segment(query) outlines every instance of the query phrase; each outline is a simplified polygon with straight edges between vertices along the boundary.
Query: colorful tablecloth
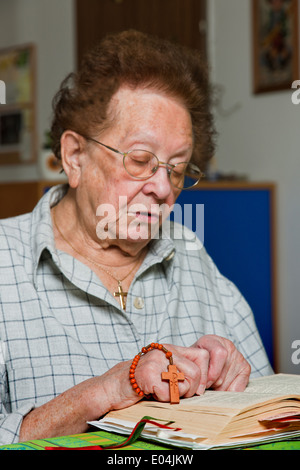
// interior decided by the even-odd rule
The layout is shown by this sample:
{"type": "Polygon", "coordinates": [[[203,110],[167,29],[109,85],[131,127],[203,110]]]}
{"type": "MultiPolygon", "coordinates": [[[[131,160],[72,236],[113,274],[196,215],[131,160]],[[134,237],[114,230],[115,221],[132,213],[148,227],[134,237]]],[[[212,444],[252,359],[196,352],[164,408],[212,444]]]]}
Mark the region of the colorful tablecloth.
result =
{"type": "MultiPolygon", "coordinates": [[[[96,432],[85,433],[81,434],[29,441],[15,444],[0,446],[0,450],[44,450],[48,447],[66,447],[73,448],[100,446],[118,444],[124,441],[124,436],[113,434],[103,431],[94,431],[96,432]]],[[[248,450],[300,450],[300,440],[294,440],[292,441],[288,441],[276,442],[252,447],[248,450]]],[[[170,447],[162,446],[142,440],[139,440],[134,443],[118,450],[166,450],[175,449],[170,447]]]]}
{"type": "MultiPolygon", "coordinates": [[[[103,431],[97,431],[95,432],[85,433],[81,434],[37,440],[28,441],[9,445],[0,446],[0,450],[45,450],[46,447],[64,447],[77,448],[91,446],[102,446],[122,443],[126,438],[123,436],[113,434],[103,431]]],[[[142,440],[139,440],[134,443],[118,450],[165,450],[170,448],[153,444],[142,440]]]]}

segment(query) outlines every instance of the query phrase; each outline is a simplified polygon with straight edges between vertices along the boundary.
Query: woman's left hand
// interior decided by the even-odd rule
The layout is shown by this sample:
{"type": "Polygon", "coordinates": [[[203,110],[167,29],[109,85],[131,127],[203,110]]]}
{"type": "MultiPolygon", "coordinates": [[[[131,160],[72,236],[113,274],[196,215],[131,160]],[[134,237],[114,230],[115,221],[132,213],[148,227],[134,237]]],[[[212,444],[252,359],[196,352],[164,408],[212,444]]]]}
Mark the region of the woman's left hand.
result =
{"type": "Polygon", "coordinates": [[[244,391],[248,384],[251,371],[251,366],[230,340],[216,335],[204,335],[191,347],[201,351],[205,351],[209,356],[209,364],[207,370],[203,374],[196,394],[202,394],[204,390],[210,388],[221,391],[244,391]]]}

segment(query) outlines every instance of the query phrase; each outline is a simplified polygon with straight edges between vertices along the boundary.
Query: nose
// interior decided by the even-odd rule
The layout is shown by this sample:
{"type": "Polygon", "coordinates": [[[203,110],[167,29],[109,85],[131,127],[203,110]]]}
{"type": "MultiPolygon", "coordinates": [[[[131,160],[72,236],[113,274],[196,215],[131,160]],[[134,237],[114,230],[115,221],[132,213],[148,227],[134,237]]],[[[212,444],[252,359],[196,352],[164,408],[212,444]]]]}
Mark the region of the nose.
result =
{"type": "Polygon", "coordinates": [[[153,193],[157,199],[162,200],[166,199],[175,191],[170,181],[169,173],[170,171],[169,165],[163,162],[159,162],[159,167],[150,179],[146,180],[146,184],[144,186],[144,191],[148,194],[153,193]]]}

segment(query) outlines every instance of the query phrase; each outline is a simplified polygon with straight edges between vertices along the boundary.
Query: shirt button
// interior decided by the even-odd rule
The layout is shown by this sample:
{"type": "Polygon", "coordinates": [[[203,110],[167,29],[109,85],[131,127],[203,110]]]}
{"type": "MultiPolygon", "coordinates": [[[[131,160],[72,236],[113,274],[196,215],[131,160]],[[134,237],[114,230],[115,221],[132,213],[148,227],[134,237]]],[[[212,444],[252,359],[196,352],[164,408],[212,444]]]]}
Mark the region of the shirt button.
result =
{"type": "Polygon", "coordinates": [[[142,309],[144,306],[144,299],[143,301],[142,297],[136,297],[134,300],[134,304],[135,308],[140,309],[142,309]]]}

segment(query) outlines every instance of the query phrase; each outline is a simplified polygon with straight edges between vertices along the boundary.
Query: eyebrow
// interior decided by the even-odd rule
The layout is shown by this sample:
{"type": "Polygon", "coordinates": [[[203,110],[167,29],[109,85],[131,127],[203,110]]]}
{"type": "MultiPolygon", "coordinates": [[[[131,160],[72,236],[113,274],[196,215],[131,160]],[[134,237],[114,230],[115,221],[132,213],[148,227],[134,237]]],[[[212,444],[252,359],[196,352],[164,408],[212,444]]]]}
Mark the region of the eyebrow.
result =
{"type": "MultiPolygon", "coordinates": [[[[121,142],[124,141],[128,138],[129,142],[129,146],[123,151],[128,151],[129,148],[134,149],[133,147],[143,149],[143,146],[148,147],[146,146],[151,146],[150,152],[160,154],[158,142],[157,145],[155,139],[151,133],[145,132],[143,131],[139,134],[135,134],[132,139],[128,134],[118,142],[119,147],[123,147],[125,145],[121,142]],[[155,149],[153,151],[152,149],[154,145],[155,149]]],[[[194,145],[194,140],[191,135],[191,142],[184,148],[177,149],[173,155],[168,158],[177,158],[181,156],[179,155],[190,153],[192,156],[194,145]]],[[[147,150],[147,148],[144,149],[147,150]]]]}

